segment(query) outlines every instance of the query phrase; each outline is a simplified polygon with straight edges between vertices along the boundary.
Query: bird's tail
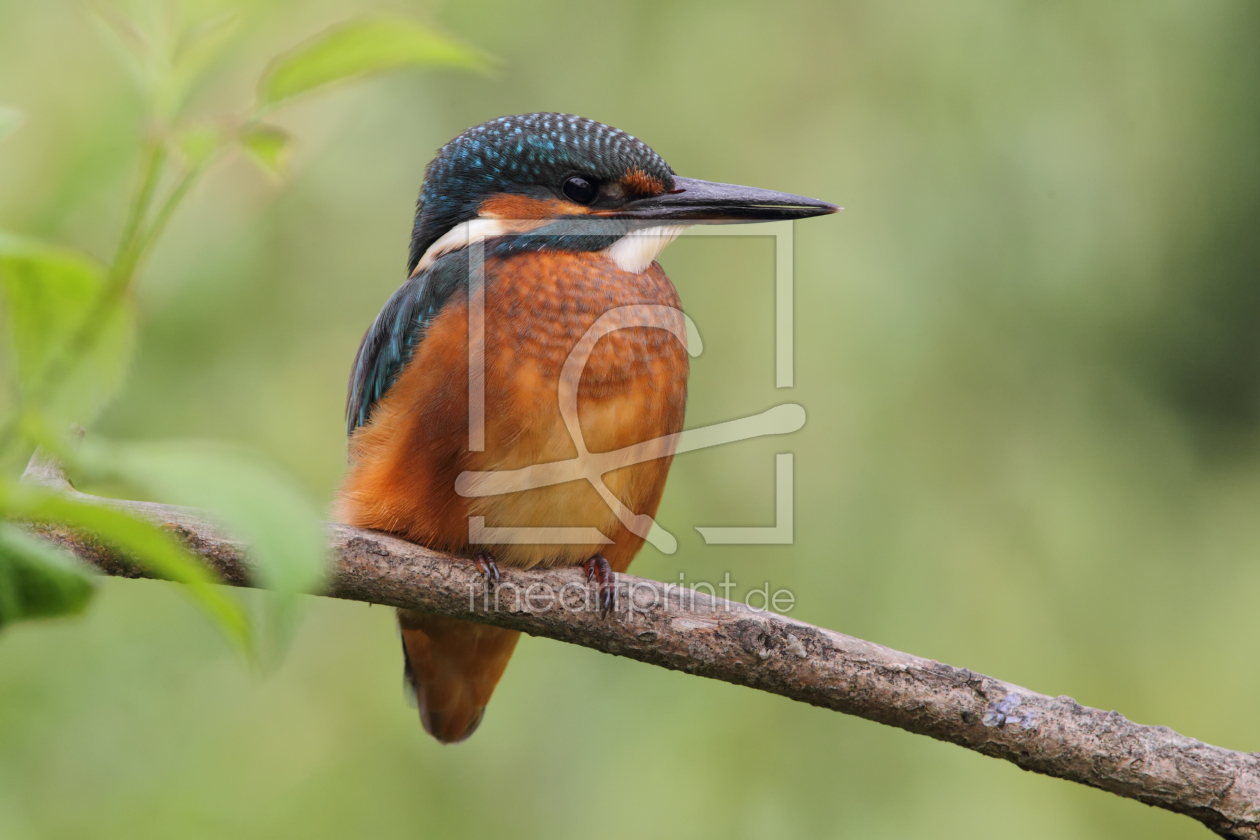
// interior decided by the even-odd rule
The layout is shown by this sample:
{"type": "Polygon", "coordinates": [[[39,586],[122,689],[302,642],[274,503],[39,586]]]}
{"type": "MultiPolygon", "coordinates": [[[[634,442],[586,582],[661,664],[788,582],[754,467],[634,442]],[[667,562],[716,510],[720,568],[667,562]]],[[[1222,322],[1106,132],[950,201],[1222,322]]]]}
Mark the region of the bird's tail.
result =
{"type": "Polygon", "coordinates": [[[405,657],[405,675],[408,685],[414,692],[422,723],[426,731],[442,744],[457,743],[469,737],[480,724],[485,707],[504,671],[519,638],[519,632],[446,617],[398,610],[405,657]]]}

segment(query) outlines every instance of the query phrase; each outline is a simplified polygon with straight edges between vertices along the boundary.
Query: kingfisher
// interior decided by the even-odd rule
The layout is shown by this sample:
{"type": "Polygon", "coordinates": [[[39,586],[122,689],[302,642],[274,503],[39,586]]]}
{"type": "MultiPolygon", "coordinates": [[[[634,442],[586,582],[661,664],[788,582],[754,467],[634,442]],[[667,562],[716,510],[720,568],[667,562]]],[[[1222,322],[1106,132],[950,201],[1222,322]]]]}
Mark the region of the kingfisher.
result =
{"type": "MultiPolygon", "coordinates": [[[[574,480],[489,493],[456,492],[462,474],[490,475],[573,459],[579,453],[577,435],[586,452],[605,453],[650,442],[675,440],[683,425],[689,367],[683,331],[641,317],[590,336],[608,312],[681,312],[678,293],[655,258],[689,225],[799,219],[837,211],[830,203],[791,194],[681,177],[647,144],[620,130],[573,114],[535,113],[501,117],[469,129],[442,147],[426,169],[414,216],[406,282],[391,296],[364,336],[353,364],[346,400],[350,466],[338,494],[338,518],[350,525],[383,531],[473,562],[490,588],[501,581],[499,566],[520,568],[582,566],[598,608],[607,613],[615,603],[616,574],[625,572],[648,533],[634,524],[657,512],[674,451],[670,444],[601,477],[610,499],[588,481],[574,480]],[[545,536],[485,545],[475,523],[545,536]],[[583,529],[583,541],[548,542],[559,528],[583,529]],[[576,394],[576,418],[564,416],[565,388],[576,394]],[[469,372],[478,376],[480,403],[470,398],[469,372]],[[566,366],[585,337],[582,366],[566,366]]],[[[399,609],[405,676],[426,731],[441,743],[461,742],[474,732],[518,642],[519,631],[399,609]]]]}

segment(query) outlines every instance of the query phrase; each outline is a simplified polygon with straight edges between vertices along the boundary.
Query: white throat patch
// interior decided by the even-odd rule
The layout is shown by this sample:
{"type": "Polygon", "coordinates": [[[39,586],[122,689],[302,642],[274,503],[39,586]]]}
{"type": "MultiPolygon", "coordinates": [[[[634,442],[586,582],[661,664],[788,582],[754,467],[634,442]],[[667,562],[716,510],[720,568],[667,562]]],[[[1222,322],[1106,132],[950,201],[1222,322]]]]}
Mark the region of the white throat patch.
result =
{"type": "Polygon", "coordinates": [[[623,236],[604,251],[622,270],[637,274],[646,270],[666,247],[691,226],[687,225],[664,225],[631,232],[623,236]]]}

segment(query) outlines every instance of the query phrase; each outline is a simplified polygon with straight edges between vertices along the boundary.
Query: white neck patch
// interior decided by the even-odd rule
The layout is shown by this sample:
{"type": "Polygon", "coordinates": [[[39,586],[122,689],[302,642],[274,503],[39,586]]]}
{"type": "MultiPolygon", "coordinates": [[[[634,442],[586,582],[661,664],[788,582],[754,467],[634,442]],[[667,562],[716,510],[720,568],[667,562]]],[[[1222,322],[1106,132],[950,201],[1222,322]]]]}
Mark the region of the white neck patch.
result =
{"type": "Polygon", "coordinates": [[[664,225],[631,232],[621,237],[603,252],[623,271],[638,274],[644,272],[667,246],[691,226],[687,225],[664,225]]]}
{"type": "Polygon", "coordinates": [[[418,263],[411,276],[416,276],[426,270],[440,257],[446,254],[466,248],[474,241],[479,241],[513,231],[510,224],[501,219],[479,217],[474,219],[457,224],[431,244],[418,263]]]}
{"type": "MultiPolygon", "coordinates": [[[[411,276],[416,276],[428,269],[440,257],[467,247],[472,243],[508,233],[521,233],[540,225],[538,220],[515,221],[493,218],[479,217],[456,225],[431,244],[417,264],[411,276]]],[[[691,226],[687,225],[664,225],[630,232],[624,235],[603,251],[623,271],[638,274],[644,272],[667,246],[691,226]]]]}

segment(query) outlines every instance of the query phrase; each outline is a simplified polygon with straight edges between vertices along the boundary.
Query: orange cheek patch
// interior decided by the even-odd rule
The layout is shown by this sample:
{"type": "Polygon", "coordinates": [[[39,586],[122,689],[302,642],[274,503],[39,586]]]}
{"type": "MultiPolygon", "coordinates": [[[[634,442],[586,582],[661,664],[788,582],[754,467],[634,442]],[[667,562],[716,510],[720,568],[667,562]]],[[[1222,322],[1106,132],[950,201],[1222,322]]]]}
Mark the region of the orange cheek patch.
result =
{"type": "Polygon", "coordinates": [[[631,169],[619,182],[628,194],[638,196],[651,196],[664,192],[665,187],[658,179],[638,169],[631,169]]]}
{"type": "Polygon", "coordinates": [[[524,220],[545,219],[589,213],[588,209],[575,203],[552,199],[541,200],[519,195],[499,194],[486,199],[479,205],[478,212],[481,217],[511,220],[524,220]]]}

